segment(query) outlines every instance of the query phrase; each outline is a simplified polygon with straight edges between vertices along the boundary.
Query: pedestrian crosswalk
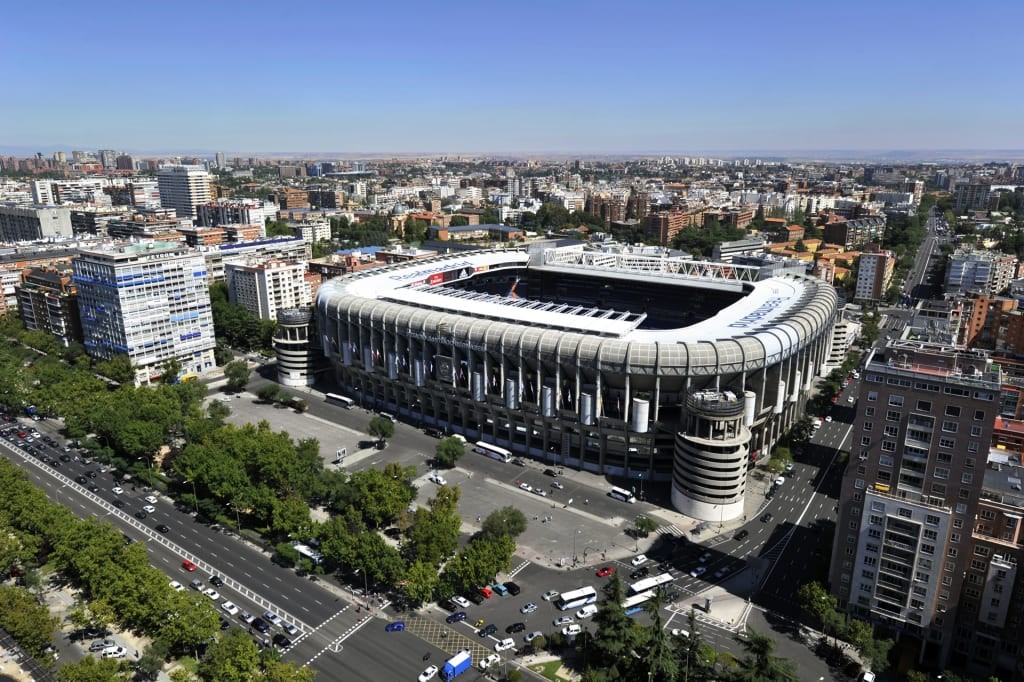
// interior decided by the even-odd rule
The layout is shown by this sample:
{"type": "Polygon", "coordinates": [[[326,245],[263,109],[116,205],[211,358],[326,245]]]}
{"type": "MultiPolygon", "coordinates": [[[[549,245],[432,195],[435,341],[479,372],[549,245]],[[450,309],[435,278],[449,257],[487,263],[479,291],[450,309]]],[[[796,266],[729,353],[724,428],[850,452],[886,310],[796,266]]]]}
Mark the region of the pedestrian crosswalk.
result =
{"type": "Polygon", "coordinates": [[[683,537],[684,533],[674,525],[666,525],[657,529],[657,533],[661,535],[671,535],[677,537],[683,537]]]}

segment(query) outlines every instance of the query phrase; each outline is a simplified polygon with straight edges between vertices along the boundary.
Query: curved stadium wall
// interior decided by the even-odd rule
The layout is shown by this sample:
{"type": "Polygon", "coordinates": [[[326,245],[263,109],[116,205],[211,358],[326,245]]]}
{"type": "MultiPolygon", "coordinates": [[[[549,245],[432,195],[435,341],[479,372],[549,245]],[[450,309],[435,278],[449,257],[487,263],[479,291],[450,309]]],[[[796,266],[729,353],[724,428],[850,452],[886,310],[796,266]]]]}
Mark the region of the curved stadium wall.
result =
{"type": "Polygon", "coordinates": [[[317,293],[317,312],[324,350],[341,388],[364,406],[389,411],[418,426],[437,428],[494,444],[542,462],[638,481],[672,481],[672,505],[688,515],[709,520],[730,519],[741,514],[748,467],[802,414],[807,391],[828,357],[838,299],[828,283],[796,274],[757,280],[756,269],[643,256],[596,254],[575,246],[546,250],[540,263],[522,251],[481,251],[415,261],[357,273],[326,282],[317,293]],[[682,318],[700,293],[732,295],[735,301],[685,327],[649,328],[645,313],[563,303],[555,297],[518,297],[515,286],[528,274],[557,283],[564,277],[592,283],[594,293],[617,287],[680,287],[677,307],[682,318]],[[482,281],[513,281],[507,294],[488,293],[482,281]]]}

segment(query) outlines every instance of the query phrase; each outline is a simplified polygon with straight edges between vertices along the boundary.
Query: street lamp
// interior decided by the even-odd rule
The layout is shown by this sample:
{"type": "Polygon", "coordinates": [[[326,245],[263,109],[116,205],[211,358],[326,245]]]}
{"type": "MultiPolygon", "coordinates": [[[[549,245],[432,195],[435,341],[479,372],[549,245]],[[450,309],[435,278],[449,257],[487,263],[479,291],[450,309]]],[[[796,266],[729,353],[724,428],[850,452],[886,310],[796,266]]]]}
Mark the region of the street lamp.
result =
{"type": "Polygon", "coordinates": [[[198,507],[198,500],[196,488],[195,481],[191,479],[188,479],[184,482],[191,483],[193,491],[193,496],[196,514],[198,515],[199,512],[198,507]]]}
{"type": "Polygon", "coordinates": [[[576,542],[577,536],[581,533],[581,529],[576,529],[573,535],[573,563],[574,567],[577,563],[576,542]]]}
{"type": "Polygon", "coordinates": [[[643,472],[638,472],[638,478],[640,482],[640,500],[642,501],[644,500],[643,487],[643,472]]]}

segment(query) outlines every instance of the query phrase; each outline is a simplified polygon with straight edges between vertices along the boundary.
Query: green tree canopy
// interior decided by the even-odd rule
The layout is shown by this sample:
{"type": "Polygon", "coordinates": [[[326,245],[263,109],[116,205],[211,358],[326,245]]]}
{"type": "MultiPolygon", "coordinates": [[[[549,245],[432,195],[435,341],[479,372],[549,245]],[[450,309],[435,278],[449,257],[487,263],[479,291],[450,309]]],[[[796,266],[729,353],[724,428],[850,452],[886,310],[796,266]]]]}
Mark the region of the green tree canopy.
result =
{"type": "Polygon", "coordinates": [[[481,530],[484,537],[493,538],[499,537],[504,535],[514,539],[526,530],[527,521],[523,512],[513,506],[505,506],[490,513],[482,522],[481,530]]]}
{"type": "Polygon", "coordinates": [[[223,373],[227,380],[227,385],[230,390],[239,391],[243,390],[247,384],[251,376],[251,372],[247,360],[241,359],[232,361],[226,364],[223,369],[223,373]]]}
{"type": "Polygon", "coordinates": [[[435,459],[439,466],[450,468],[454,467],[457,461],[465,455],[465,444],[463,440],[453,437],[448,437],[437,442],[435,453],[435,459]]]}

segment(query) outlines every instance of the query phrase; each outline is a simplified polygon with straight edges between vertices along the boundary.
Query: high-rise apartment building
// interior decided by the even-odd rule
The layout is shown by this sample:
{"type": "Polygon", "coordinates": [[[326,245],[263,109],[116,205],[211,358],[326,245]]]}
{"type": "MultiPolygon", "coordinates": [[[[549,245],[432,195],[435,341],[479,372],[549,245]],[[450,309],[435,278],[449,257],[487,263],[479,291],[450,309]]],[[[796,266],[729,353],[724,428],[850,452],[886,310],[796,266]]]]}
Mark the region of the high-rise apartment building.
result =
{"type": "Polygon", "coordinates": [[[255,200],[239,200],[221,199],[216,201],[198,205],[196,217],[199,225],[209,227],[224,225],[255,225],[264,226],[266,217],[263,203],[255,200]]]}
{"type": "Polygon", "coordinates": [[[215,342],[205,263],[202,255],[180,244],[151,242],[146,244],[118,243],[94,249],[83,249],[73,263],[84,341],[88,353],[95,358],[107,359],[125,353],[136,368],[136,383],[145,384],[161,377],[163,363],[171,359],[180,361],[183,374],[198,374],[215,367],[213,352],[215,342]]]}
{"type": "Polygon", "coordinates": [[[71,209],[66,207],[46,206],[23,206],[10,202],[0,202],[0,242],[31,241],[72,237],[71,209]]]}
{"type": "Polygon", "coordinates": [[[199,166],[189,166],[179,165],[162,167],[157,174],[161,205],[166,208],[174,208],[178,216],[194,219],[197,214],[197,206],[211,202],[211,193],[208,172],[199,166]]]}
{"type": "Polygon", "coordinates": [[[861,254],[858,267],[854,301],[862,301],[877,302],[882,300],[891,282],[896,261],[896,255],[891,251],[879,249],[877,245],[870,245],[867,251],[861,254]]]}
{"type": "Polygon", "coordinates": [[[307,268],[305,262],[289,262],[272,260],[257,265],[237,264],[229,264],[225,266],[230,301],[243,306],[251,312],[263,319],[277,320],[278,311],[295,308],[308,308],[312,306],[312,290],[306,275],[307,268]]]}
{"type": "MultiPolygon", "coordinates": [[[[1001,370],[981,351],[951,351],[948,347],[904,340],[868,357],[857,407],[849,458],[843,479],[830,573],[831,590],[850,615],[918,639],[921,660],[943,667],[948,661],[953,643],[963,629],[978,625],[958,607],[968,595],[968,573],[983,557],[978,555],[972,535],[978,517],[993,427],[1000,406],[1001,370]]],[[[976,585],[983,591],[993,576],[976,585]]]]}
{"type": "Polygon", "coordinates": [[[1016,274],[1017,259],[1014,255],[990,251],[969,249],[958,249],[950,255],[946,273],[945,290],[946,294],[960,294],[971,292],[993,295],[1001,293],[1009,287],[1016,274]]]}
{"type": "Polygon", "coordinates": [[[24,272],[22,283],[16,286],[19,315],[27,329],[40,331],[53,335],[66,347],[73,341],[81,341],[82,333],[77,304],[77,294],[70,275],[50,269],[40,268],[32,268],[24,272]]]}

